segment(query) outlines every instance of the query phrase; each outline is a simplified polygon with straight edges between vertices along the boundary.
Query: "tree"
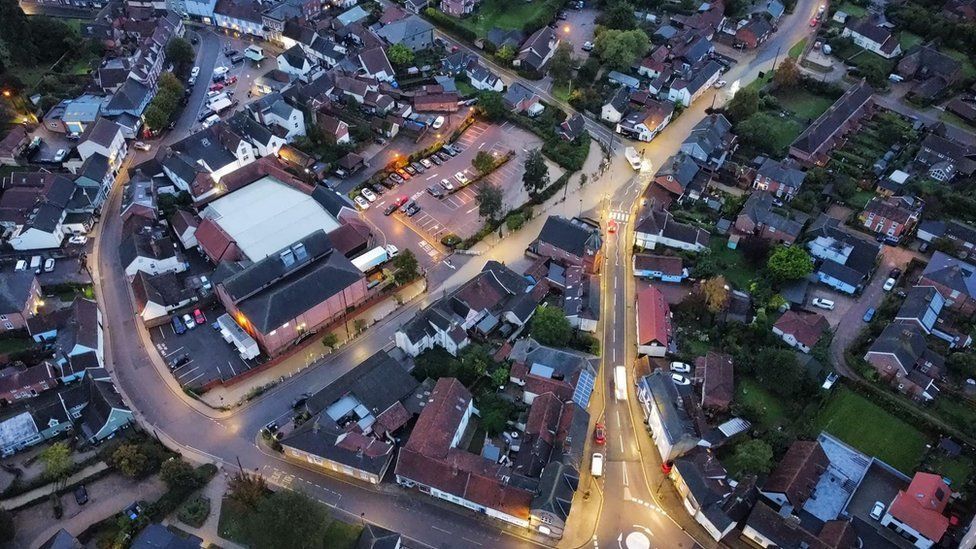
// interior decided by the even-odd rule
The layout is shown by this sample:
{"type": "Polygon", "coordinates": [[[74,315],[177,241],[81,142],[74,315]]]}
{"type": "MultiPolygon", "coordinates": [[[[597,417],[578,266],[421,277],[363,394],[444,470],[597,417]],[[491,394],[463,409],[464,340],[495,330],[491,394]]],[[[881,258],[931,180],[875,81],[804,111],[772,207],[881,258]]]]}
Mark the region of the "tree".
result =
{"type": "Polygon", "coordinates": [[[610,2],[597,19],[597,23],[609,29],[624,30],[629,30],[637,28],[637,20],[634,14],[634,6],[625,0],[618,0],[610,2]]]}
{"type": "Polygon", "coordinates": [[[491,91],[482,91],[478,97],[478,105],[482,113],[491,121],[498,121],[504,119],[509,111],[504,104],[503,97],[499,92],[491,91]]]}
{"type": "Polygon", "coordinates": [[[957,352],[949,355],[946,363],[950,370],[960,378],[971,378],[976,377],[976,353],[968,352],[957,352]]]}
{"type": "Polygon", "coordinates": [[[542,344],[557,347],[566,347],[569,343],[572,336],[572,327],[561,310],[555,307],[545,307],[541,306],[537,308],[532,320],[531,329],[531,336],[542,344]]]}
{"type": "Polygon", "coordinates": [[[495,56],[501,61],[505,63],[509,63],[515,58],[516,51],[515,47],[510,44],[505,44],[495,52],[495,56]]]}
{"type": "Polygon", "coordinates": [[[166,50],[166,59],[178,67],[184,68],[192,64],[195,60],[195,53],[192,45],[186,40],[180,37],[174,37],[167,43],[166,50]]]}
{"type": "Polygon", "coordinates": [[[771,446],[765,441],[760,439],[751,439],[742,442],[737,445],[734,453],[733,460],[739,467],[740,471],[744,473],[760,474],[769,472],[772,468],[772,464],[773,454],[771,446]]]}
{"type": "Polygon", "coordinates": [[[353,321],[354,329],[357,334],[364,332],[366,330],[367,326],[366,320],[362,318],[357,318],[353,321]]]}
{"type": "Polygon", "coordinates": [[[324,506],[302,493],[288,490],[281,490],[260,500],[255,511],[244,524],[250,546],[277,549],[293,548],[300,549],[322,548],[327,525],[331,522],[324,506]]]}
{"type": "Polygon", "coordinates": [[[147,107],[144,113],[144,120],[147,126],[152,130],[161,130],[169,124],[169,113],[162,110],[159,106],[150,103],[147,107]]]}
{"type": "Polygon", "coordinates": [[[481,174],[486,174],[491,171],[495,164],[495,157],[490,153],[486,151],[479,151],[475,157],[471,161],[474,168],[481,174]]]}
{"type": "Polygon", "coordinates": [[[781,126],[780,121],[775,117],[765,112],[759,112],[736,124],[737,132],[744,144],[748,145],[754,149],[759,153],[770,155],[776,155],[782,152],[770,138],[781,126]]]}
{"type": "Polygon", "coordinates": [[[399,284],[407,283],[417,277],[419,268],[419,264],[413,252],[409,248],[402,251],[393,261],[393,266],[395,270],[394,277],[395,281],[399,284]]]}
{"type": "Polygon", "coordinates": [[[506,226],[510,231],[514,231],[519,229],[525,224],[526,220],[525,216],[521,213],[513,213],[506,218],[505,222],[506,226]]]}
{"type": "Polygon", "coordinates": [[[792,397],[801,391],[806,375],[805,371],[799,364],[793,351],[781,348],[767,347],[760,350],[754,360],[754,365],[757,376],[770,391],[782,397],[792,397]]]}
{"type": "Polygon", "coordinates": [[[188,490],[192,490],[200,487],[202,483],[200,478],[193,467],[188,463],[179,458],[174,457],[164,462],[160,469],[160,478],[170,489],[183,488],[188,490]]]}
{"type": "Polygon", "coordinates": [[[747,262],[754,266],[760,266],[765,264],[768,258],[771,248],[770,242],[766,239],[755,235],[750,235],[741,241],[738,247],[742,252],[747,262]]]}
{"type": "Polygon", "coordinates": [[[788,89],[796,87],[800,81],[800,70],[795,60],[791,57],[787,57],[775,70],[773,77],[773,81],[776,86],[781,88],[788,89]]]}
{"type": "Polygon", "coordinates": [[[408,66],[414,62],[414,52],[408,47],[401,43],[397,43],[390,46],[387,50],[387,55],[391,63],[399,67],[403,67],[408,66]]]}
{"type": "Polygon", "coordinates": [[[770,256],[767,263],[767,267],[770,273],[776,281],[783,282],[800,279],[812,272],[813,263],[809,254],[800,246],[785,246],[781,245],[776,248],[770,256]]]}
{"type": "Polygon", "coordinates": [[[595,38],[594,49],[597,54],[605,64],[614,69],[619,69],[623,70],[629,68],[635,60],[642,57],[647,53],[650,43],[647,35],[641,29],[628,30],[606,29],[595,38]]]}
{"type": "Polygon", "coordinates": [[[567,84],[572,78],[573,69],[575,62],[572,56],[572,47],[568,41],[561,41],[558,46],[550,62],[549,73],[555,84],[562,86],[567,84]]]}
{"type": "Polygon", "coordinates": [[[131,478],[139,477],[148,473],[151,465],[148,457],[140,446],[136,444],[129,443],[120,445],[111,456],[112,464],[124,475],[131,478]]]}
{"type": "Polygon", "coordinates": [[[44,475],[47,479],[59,481],[67,477],[73,465],[73,463],[70,457],[71,451],[65,442],[58,442],[48,447],[38,456],[44,467],[44,475]]]}
{"type": "Polygon", "coordinates": [[[479,215],[492,220],[501,212],[502,206],[502,194],[501,190],[491,183],[486,182],[478,188],[476,192],[476,199],[479,205],[479,215]]]}
{"type": "Polygon", "coordinates": [[[720,275],[708,279],[702,282],[701,288],[708,310],[714,314],[724,310],[728,302],[730,289],[725,278],[720,275]]]}
{"type": "Polygon", "coordinates": [[[725,108],[725,112],[729,119],[734,122],[741,122],[758,112],[759,108],[760,100],[758,91],[751,87],[746,87],[739,90],[725,108]]]}
{"type": "Polygon", "coordinates": [[[483,394],[480,398],[476,399],[476,406],[479,411],[480,417],[480,425],[490,437],[499,434],[506,428],[508,420],[512,412],[513,408],[512,404],[508,401],[500,398],[496,393],[492,392],[483,394]]]}
{"type": "Polygon", "coordinates": [[[484,346],[477,344],[466,346],[460,353],[459,358],[462,369],[475,379],[485,375],[489,366],[492,362],[492,358],[484,346]]]}
{"type": "Polygon", "coordinates": [[[331,332],[322,337],[322,344],[330,349],[330,351],[334,351],[337,346],[339,342],[338,336],[333,332],[331,332]]]}
{"type": "Polygon", "coordinates": [[[245,471],[239,474],[236,474],[231,477],[228,484],[230,498],[251,509],[256,509],[259,502],[263,500],[267,495],[269,491],[262,475],[250,474],[245,471]]]}
{"type": "Polygon", "coordinates": [[[510,368],[504,365],[500,365],[491,373],[490,378],[494,387],[502,387],[509,381],[510,375],[510,368]]]}
{"type": "Polygon", "coordinates": [[[549,179],[548,168],[540,149],[536,149],[529,151],[524,163],[523,183],[529,195],[534,196],[547,187],[549,183],[549,179]]]}

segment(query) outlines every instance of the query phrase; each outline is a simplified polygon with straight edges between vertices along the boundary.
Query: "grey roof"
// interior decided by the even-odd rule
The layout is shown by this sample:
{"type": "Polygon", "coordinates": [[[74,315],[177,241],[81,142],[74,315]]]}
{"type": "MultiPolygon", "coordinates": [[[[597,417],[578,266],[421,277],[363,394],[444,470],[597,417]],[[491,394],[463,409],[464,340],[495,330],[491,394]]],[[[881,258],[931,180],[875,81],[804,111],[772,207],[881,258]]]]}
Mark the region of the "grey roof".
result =
{"type": "Polygon", "coordinates": [[[175,247],[169,237],[163,237],[151,230],[143,229],[129,234],[124,237],[119,247],[120,257],[123,267],[127,267],[138,257],[150,258],[158,260],[167,259],[175,256],[175,247]]]}
{"type": "Polygon", "coordinates": [[[121,127],[113,121],[105,118],[99,118],[94,124],[88,128],[82,138],[82,142],[87,141],[91,141],[106,148],[110,146],[117,135],[121,133],[121,127]]]}
{"type": "Polygon", "coordinates": [[[948,255],[940,251],[936,251],[922,274],[924,278],[943,285],[971,298],[976,298],[976,266],[948,255]]]}
{"type": "Polygon", "coordinates": [[[531,506],[533,510],[545,510],[557,516],[566,521],[570,513],[575,492],[579,485],[579,472],[559,461],[551,461],[544,466],[539,482],[538,490],[532,501],[531,506]]]}
{"type": "Polygon", "coordinates": [[[147,103],[147,96],[152,92],[146,85],[132,78],[127,78],[120,88],[116,91],[112,98],[107,105],[106,109],[112,111],[127,111],[139,109],[147,103]]]}
{"type": "Polygon", "coordinates": [[[795,238],[801,233],[804,223],[777,213],[773,195],[766,192],[753,192],[746,201],[739,215],[747,215],[754,223],[772,227],[778,232],[782,232],[795,238]]]}
{"type": "Polygon", "coordinates": [[[367,522],[360,536],[354,549],[396,549],[400,546],[401,536],[397,533],[367,522]]]}
{"type": "Polygon", "coordinates": [[[84,546],[73,536],[63,528],[62,528],[38,548],[41,549],[82,549],[84,546]]]}
{"type": "Polygon", "coordinates": [[[98,152],[88,157],[84,162],[77,175],[75,182],[82,185],[88,183],[82,179],[90,180],[100,186],[103,180],[110,170],[108,158],[98,152]]]}
{"type": "Polygon", "coordinates": [[[304,67],[308,62],[304,51],[299,44],[296,44],[280,54],[286,60],[290,66],[300,69],[304,67]]]}
{"type": "Polygon", "coordinates": [[[943,221],[939,220],[924,220],[919,227],[919,232],[924,231],[939,237],[946,237],[958,240],[967,243],[976,244],[976,227],[968,225],[956,220],[943,221]]]}
{"type": "Polygon", "coordinates": [[[178,534],[161,524],[155,524],[151,524],[140,532],[134,539],[131,545],[131,549],[199,549],[203,543],[202,539],[191,534],[185,534],[186,538],[178,534]]]}
{"type": "Polygon", "coordinates": [[[190,292],[184,287],[176,273],[170,272],[154,275],[150,275],[141,271],[136,274],[132,282],[133,292],[137,302],[141,305],[146,304],[141,302],[149,302],[164,306],[177,306],[191,296],[190,292]]]}
{"type": "Polygon", "coordinates": [[[515,82],[509,87],[504,96],[505,102],[511,107],[513,107],[522,101],[532,98],[536,94],[520,82],[515,82]]]}
{"type": "Polygon", "coordinates": [[[253,143],[269,144],[274,136],[270,129],[255,120],[245,112],[237,110],[231,118],[226,121],[227,126],[240,136],[245,137],[253,143]]]}
{"type": "Polygon", "coordinates": [[[359,54],[359,59],[361,64],[368,74],[373,75],[383,72],[391,76],[395,73],[384,50],[378,46],[364,51],[359,54]]]}
{"type": "Polygon", "coordinates": [[[912,286],[908,291],[905,299],[898,311],[895,318],[899,320],[904,319],[923,319],[932,306],[932,301],[939,292],[933,286],[912,286]]]}
{"type": "Polygon", "coordinates": [[[498,27],[494,27],[486,34],[486,39],[494,44],[498,49],[504,45],[511,45],[514,47],[518,47],[524,40],[524,34],[519,30],[502,29],[498,27]]]}
{"type": "Polygon", "coordinates": [[[698,172],[700,168],[693,158],[682,153],[680,153],[673,156],[660,168],[655,177],[669,177],[678,182],[682,189],[687,189],[698,172]]]}
{"type": "Polygon", "coordinates": [[[691,78],[687,81],[685,85],[692,96],[699,90],[704,87],[711,78],[716,74],[721,72],[722,66],[717,61],[710,60],[701,67],[695,69],[691,78]]]}
{"type": "Polygon", "coordinates": [[[945,160],[950,160],[956,169],[968,176],[976,170],[976,147],[930,132],[922,141],[921,147],[915,159],[926,165],[933,165],[945,160]]]}
{"type": "Polygon", "coordinates": [[[838,132],[855,111],[859,109],[866,103],[871,100],[874,90],[866,82],[862,82],[847,91],[825,112],[795,139],[791,146],[806,153],[813,153],[838,132]]]}
{"type": "Polygon", "coordinates": [[[581,223],[555,215],[551,215],[547,219],[539,235],[538,240],[549,243],[558,248],[580,257],[585,257],[588,250],[594,250],[600,248],[600,240],[595,230],[581,223]]]}
{"type": "Polygon", "coordinates": [[[242,270],[224,280],[222,284],[229,297],[256,328],[266,334],[345,289],[363,278],[363,273],[343,255],[334,249],[325,231],[318,231],[242,270]],[[308,259],[301,259],[294,255],[294,263],[286,266],[279,255],[296,249],[300,244],[304,249],[308,259]]]}
{"type": "Polygon", "coordinates": [[[215,171],[236,161],[236,155],[227,147],[227,143],[222,137],[221,132],[227,130],[228,126],[224,124],[217,124],[207,129],[192,134],[170,146],[174,154],[166,154],[162,161],[163,165],[175,172],[188,182],[192,182],[196,174],[202,171],[207,171],[199,163],[203,162],[211,170],[215,171]]]}
{"type": "Polygon", "coordinates": [[[777,0],[768,0],[766,8],[766,13],[770,14],[774,18],[778,18],[782,16],[785,11],[784,5],[777,0]]]}
{"type": "Polygon", "coordinates": [[[668,373],[659,369],[650,374],[643,377],[640,382],[647,388],[649,396],[660,417],[667,438],[673,443],[684,438],[698,438],[698,434],[691,416],[680,404],[681,400],[680,395],[676,386],[668,373]]]}
{"type": "Polygon", "coordinates": [[[682,57],[691,64],[696,64],[704,59],[713,48],[712,44],[706,36],[701,36],[686,49],[682,57]]]}
{"type": "Polygon", "coordinates": [[[876,259],[881,250],[881,246],[875,242],[864,239],[849,233],[839,227],[840,223],[837,219],[831,218],[824,213],[813,222],[807,234],[815,237],[820,236],[831,238],[843,245],[850,246],[852,249],[845,264],[841,265],[829,260],[822,264],[820,270],[846,282],[854,281],[855,277],[858,282],[871,273],[875,266],[876,259]]]}
{"type": "Polygon", "coordinates": [[[82,384],[88,392],[88,402],[82,412],[80,429],[86,438],[93,437],[106,426],[113,410],[130,411],[123,401],[120,395],[111,381],[97,380],[90,376],[85,376],[82,384]]]}
{"type": "Polygon", "coordinates": [[[366,18],[369,14],[361,6],[357,5],[352,8],[342,13],[335,18],[344,26],[347,26],[360,20],[366,18]]]}
{"type": "Polygon", "coordinates": [[[0,312],[5,314],[24,311],[23,310],[30,296],[31,287],[35,278],[33,273],[25,271],[20,272],[6,273],[0,277],[0,312]]]}
{"type": "Polygon", "coordinates": [[[403,19],[387,24],[376,33],[381,37],[391,44],[400,43],[414,36],[425,33],[432,33],[434,28],[430,23],[415,15],[411,15],[403,19]]]}
{"type": "Polygon", "coordinates": [[[623,113],[629,103],[630,91],[626,86],[620,86],[614,93],[607,102],[607,104],[613,107],[618,113],[623,113]]]}
{"type": "Polygon", "coordinates": [[[758,174],[764,177],[768,177],[772,180],[795,189],[800,189],[807,173],[797,168],[791,163],[777,160],[767,157],[762,162],[758,169],[758,174]]]}
{"type": "Polygon", "coordinates": [[[517,341],[513,346],[509,355],[509,359],[529,365],[536,364],[541,364],[552,368],[554,375],[562,374],[567,380],[581,370],[587,370],[595,374],[599,369],[599,359],[591,355],[573,351],[569,351],[543,345],[531,338],[525,338],[517,341]]]}
{"type": "Polygon", "coordinates": [[[404,368],[385,351],[378,351],[363,362],[310,397],[305,405],[312,415],[320,413],[340,398],[348,394],[354,395],[372,410],[375,409],[381,412],[410,395],[419,384],[404,368]]]}
{"type": "Polygon", "coordinates": [[[712,156],[718,151],[724,150],[725,146],[725,141],[731,130],[731,123],[723,114],[715,114],[706,117],[697,123],[683,143],[683,145],[696,145],[702,149],[707,155],[712,156]]]}
{"type": "Polygon", "coordinates": [[[905,370],[910,372],[917,363],[924,358],[933,361],[937,367],[941,367],[943,363],[942,358],[928,351],[924,332],[917,325],[908,323],[893,323],[888,325],[869,348],[869,353],[880,353],[893,354],[905,370]]]}

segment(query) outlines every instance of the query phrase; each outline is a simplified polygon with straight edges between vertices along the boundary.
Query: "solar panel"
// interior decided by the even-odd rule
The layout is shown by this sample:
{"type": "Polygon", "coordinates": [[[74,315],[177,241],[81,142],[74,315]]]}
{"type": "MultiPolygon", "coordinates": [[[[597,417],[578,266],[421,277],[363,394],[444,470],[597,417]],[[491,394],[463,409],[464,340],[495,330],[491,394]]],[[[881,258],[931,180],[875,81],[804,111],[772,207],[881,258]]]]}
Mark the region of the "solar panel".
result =
{"type": "Polygon", "coordinates": [[[579,379],[572,398],[574,402],[584,408],[586,408],[594,388],[595,378],[593,374],[587,370],[583,370],[580,374],[579,379]]]}

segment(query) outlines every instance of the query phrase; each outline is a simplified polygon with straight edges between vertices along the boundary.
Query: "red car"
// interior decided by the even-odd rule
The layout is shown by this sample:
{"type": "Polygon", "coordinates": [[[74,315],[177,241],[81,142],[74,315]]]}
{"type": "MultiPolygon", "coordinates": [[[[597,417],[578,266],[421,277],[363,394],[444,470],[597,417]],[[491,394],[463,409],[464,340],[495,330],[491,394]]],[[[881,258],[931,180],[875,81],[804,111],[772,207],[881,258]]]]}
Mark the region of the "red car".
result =
{"type": "Polygon", "coordinates": [[[236,76],[230,76],[226,81],[226,85],[232,85],[236,83],[238,79],[237,78],[236,76]]]}
{"type": "Polygon", "coordinates": [[[219,82],[210,86],[209,90],[212,91],[220,91],[224,88],[224,84],[219,82]]]}
{"type": "Polygon", "coordinates": [[[206,318],[200,309],[195,309],[193,313],[196,324],[201,325],[199,324],[204,324],[207,322],[206,318]]]}
{"type": "Polygon", "coordinates": [[[406,203],[409,199],[408,196],[401,196],[393,203],[398,207],[399,207],[406,203]]]}
{"type": "Polygon", "coordinates": [[[604,425],[598,422],[595,427],[594,436],[594,440],[596,444],[601,445],[605,444],[606,440],[606,434],[604,425]]]}
{"type": "Polygon", "coordinates": [[[617,230],[617,224],[614,220],[610,220],[608,224],[608,233],[615,233],[617,230]]]}
{"type": "Polygon", "coordinates": [[[810,27],[816,27],[818,23],[818,21],[816,18],[812,18],[810,21],[810,27]]]}

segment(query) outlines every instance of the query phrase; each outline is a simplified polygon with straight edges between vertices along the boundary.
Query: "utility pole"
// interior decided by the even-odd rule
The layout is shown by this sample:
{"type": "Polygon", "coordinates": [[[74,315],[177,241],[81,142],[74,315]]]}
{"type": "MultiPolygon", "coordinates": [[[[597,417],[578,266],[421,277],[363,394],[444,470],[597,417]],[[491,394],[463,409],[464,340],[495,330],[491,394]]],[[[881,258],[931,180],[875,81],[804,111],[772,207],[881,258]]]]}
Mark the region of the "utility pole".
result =
{"type": "Polygon", "coordinates": [[[777,49],[776,56],[775,54],[772,70],[774,73],[775,71],[778,60],[779,54],[780,56],[782,46],[779,46],[777,49]]]}
{"type": "Polygon", "coordinates": [[[240,460],[239,457],[240,456],[235,456],[238,464],[242,479],[245,475],[245,473],[240,460]]]}

